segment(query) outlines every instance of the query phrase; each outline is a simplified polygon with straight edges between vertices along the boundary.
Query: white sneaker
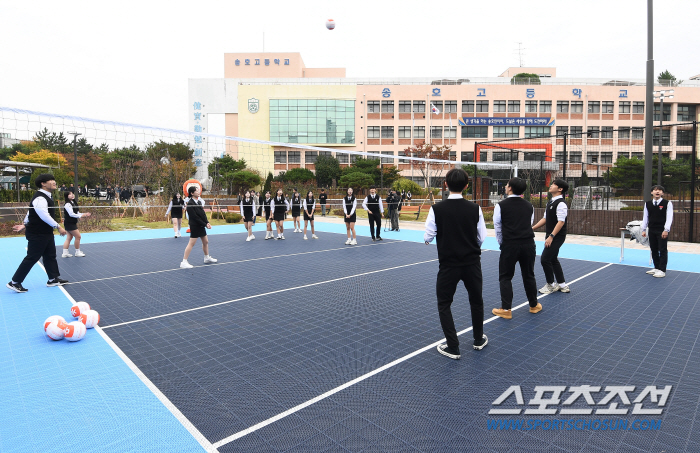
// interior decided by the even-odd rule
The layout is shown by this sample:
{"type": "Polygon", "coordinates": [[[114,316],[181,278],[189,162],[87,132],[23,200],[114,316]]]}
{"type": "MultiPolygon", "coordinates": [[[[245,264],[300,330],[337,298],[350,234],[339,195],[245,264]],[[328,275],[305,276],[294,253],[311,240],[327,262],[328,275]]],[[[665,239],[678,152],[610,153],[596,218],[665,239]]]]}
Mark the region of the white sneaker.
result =
{"type": "Polygon", "coordinates": [[[218,260],[211,257],[211,256],[208,255],[204,257],[204,262],[205,264],[214,263],[218,262],[218,260]]]}
{"type": "Polygon", "coordinates": [[[358,240],[354,239],[352,240],[350,245],[357,245],[357,241],[358,240]]]}
{"type": "Polygon", "coordinates": [[[281,234],[279,237],[279,239],[285,240],[284,234],[281,234]]]}
{"type": "Polygon", "coordinates": [[[247,236],[246,241],[247,242],[249,242],[251,240],[251,236],[247,236]]]}
{"type": "Polygon", "coordinates": [[[304,235],[303,239],[306,240],[308,240],[307,235],[304,235]]]}
{"type": "Polygon", "coordinates": [[[85,257],[86,255],[81,251],[76,251],[75,253],[75,257],[85,257]]]}
{"type": "Polygon", "coordinates": [[[73,256],[72,254],[64,252],[62,255],[62,258],[68,258],[73,256]]]}
{"type": "Polygon", "coordinates": [[[659,271],[656,269],[651,269],[647,271],[646,270],[646,274],[649,274],[652,275],[659,271]]]}
{"type": "Polygon", "coordinates": [[[352,241],[350,238],[348,238],[345,243],[345,245],[350,245],[352,241]]]}
{"type": "Polygon", "coordinates": [[[187,260],[183,260],[180,265],[180,268],[185,269],[189,269],[194,267],[194,266],[190,264],[187,260]]]}
{"type": "Polygon", "coordinates": [[[662,278],[666,276],[665,272],[658,270],[653,274],[653,277],[660,278],[662,278]]]}
{"type": "Polygon", "coordinates": [[[268,232],[265,237],[265,241],[266,240],[273,238],[274,238],[274,235],[270,234],[270,232],[268,232]]]}
{"type": "Polygon", "coordinates": [[[549,294],[555,292],[559,290],[559,287],[557,283],[555,283],[551,285],[547,283],[546,285],[539,290],[540,293],[545,294],[549,294]]]}
{"type": "Polygon", "coordinates": [[[314,234],[312,234],[312,238],[314,239],[318,239],[318,237],[314,234]]]}
{"type": "Polygon", "coordinates": [[[251,241],[255,239],[255,236],[252,234],[251,233],[250,239],[251,241]]]}

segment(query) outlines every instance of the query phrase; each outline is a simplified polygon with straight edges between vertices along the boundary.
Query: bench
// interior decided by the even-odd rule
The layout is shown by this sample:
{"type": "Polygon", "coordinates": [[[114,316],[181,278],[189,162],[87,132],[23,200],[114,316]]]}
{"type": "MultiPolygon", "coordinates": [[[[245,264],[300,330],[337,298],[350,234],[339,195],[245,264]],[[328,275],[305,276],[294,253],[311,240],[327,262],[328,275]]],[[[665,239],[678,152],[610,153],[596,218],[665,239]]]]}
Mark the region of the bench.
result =
{"type": "Polygon", "coordinates": [[[399,214],[400,215],[405,214],[416,215],[416,221],[418,220],[421,210],[421,206],[403,206],[399,214]]]}

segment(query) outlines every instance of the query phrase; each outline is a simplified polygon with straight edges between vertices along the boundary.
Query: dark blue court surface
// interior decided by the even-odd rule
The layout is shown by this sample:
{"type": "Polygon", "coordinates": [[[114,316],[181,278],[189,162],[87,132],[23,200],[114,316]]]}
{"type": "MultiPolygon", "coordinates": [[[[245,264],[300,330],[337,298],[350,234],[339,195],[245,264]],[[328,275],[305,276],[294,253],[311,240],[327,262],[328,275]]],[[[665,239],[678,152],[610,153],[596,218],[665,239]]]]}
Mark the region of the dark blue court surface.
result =
{"type": "MultiPolygon", "coordinates": [[[[178,269],[186,239],[159,239],[90,245],[90,260],[61,260],[62,275],[73,282],[65,287],[74,300],[85,300],[101,313],[102,330],[217,451],[496,451],[700,451],[700,435],[697,430],[700,378],[698,336],[700,332],[700,274],[670,271],[665,279],[651,278],[640,268],[577,260],[561,260],[573,292],[540,297],[544,310],[532,316],[526,306],[513,311],[513,320],[493,319],[490,310],[500,306],[497,251],[482,253],[487,347],[481,351],[473,351],[471,330],[462,334],[461,361],[449,360],[434,350],[442,335],[437,316],[434,285],[438,268],[436,248],[409,242],[359,240],[360,246],[345,246],[343,235],[324,233],[319,240],[304,241],[299,234],[288,233],[286,241],[244,241],[242,233],[211,237],[211,254],[220,261],[215,265],[203,265],[200,246],[191,255],[192,270],[178,269]],[[594,387],[568,403],[580,385],[594,387]],[[519,415],[488,413],[494,409],[520,410],[519,415]],[[565,414],[571,408],[591,414],[565,414]],[[655,392],[643,395],[649,385],[655,392]],[[492,404],[503,395],[503,404],[492,404]]],[[[459,287],[452,307],[459,331],[471,326],[466,291],[459,287]]],[[[516,306],[526,300],[518,271],[514,283],[516,306]]],[[[538,287],[545,283],[538,263],[538,287]]]]}

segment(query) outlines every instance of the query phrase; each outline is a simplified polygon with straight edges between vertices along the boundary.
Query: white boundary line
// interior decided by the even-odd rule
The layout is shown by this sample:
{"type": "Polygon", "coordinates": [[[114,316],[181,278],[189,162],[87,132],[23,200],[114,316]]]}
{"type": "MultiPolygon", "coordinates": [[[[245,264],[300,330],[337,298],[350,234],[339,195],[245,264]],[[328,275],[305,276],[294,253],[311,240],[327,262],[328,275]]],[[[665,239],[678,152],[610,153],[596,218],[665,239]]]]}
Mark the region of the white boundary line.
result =
{"type": "Polygon", "coordinates": [[[204,309],[240,301],[252,299],[295,290],[324,284],[339,281],[397,269],[438,261],[438,258],[429,260],[383,269],[347,276],[337,278],[319,282],[288,288],[273,291],[249,296],[194,308],[179,311],[151,317],[124,322],[103,327],[102,329],[106,329],[146,321],[204,309]]]}
{"type": "MultiPolygon", "coordinates": [[[[337,393],[381,372],[392,367],[443,343],[444,338],[431,344],[402,357],[384,365],[372,371],[343,384],[301,404],[287,410],[270,418],[214,443],[213,446],[218,449],[222,446],[262,428],[283,418],[337,393]]],[[[609,262],[608,264],[570,282],[572,284],[581,280],[614,264],[609,262]]],[[[461,331],[456,335],[461,335],[472,330],[473,326],[461,331]]],[[[484,325],[500,317],[494,316],[484,321],[484,325]]],[[[513,311],[530,304],[526,302],[513,308],[513,311]]],[[[539,299],[547,295],[539,295],[539,299]]]]}
{"type": "MultiPolygon", "coordinates": [[[[264,260],[287,257],[318,253],[342,250],[350,250],[355,248],[385,245],[406,241],[394,240],[386,242],[347,247],[295,253],[291,254],[274,256],[268,256],[250,259],[210,264],[205,265],[201,267],[208,267],[232,264],[236,264],[255,261],[264,260]]],[[[174,268],[162,270],[140,273],[109,277],[67,283],[67,285],[73,285],[107,280],[131,277],[156,274],[161,273],[185,270],[189,270],[190,269],[174,268]]]]}
{"type": "MultiPolygon", "coordinates": [[[[106,342],[134,373],[183,426],[207,452],[218,452],[211,442],[206,439],[201,433],[179,410],[148,378],[128,357],[111,339],[99,326],[95,326],[95,329],[106,342]]],[[[60,289],[73,306],[76,302],[63,286],[59,286],[60,289]]],[[[38,263],[45,272],[45,269],[42,263],[38,263]]]]}

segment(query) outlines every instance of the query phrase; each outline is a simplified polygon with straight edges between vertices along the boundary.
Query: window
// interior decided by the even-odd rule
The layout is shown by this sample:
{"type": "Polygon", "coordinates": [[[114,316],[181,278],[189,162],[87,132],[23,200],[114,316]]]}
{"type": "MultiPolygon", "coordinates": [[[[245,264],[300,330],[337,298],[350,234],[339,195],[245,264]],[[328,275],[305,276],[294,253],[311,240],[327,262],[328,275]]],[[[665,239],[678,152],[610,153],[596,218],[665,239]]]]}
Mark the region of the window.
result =
{"type": "Polygon", "coordinates": [[[456,127],[444,126],[444,138],[456,138],[456,127]]]}
{"type": "Polygon", "coordinates": [[[692,146],[693,142],[693,130],[688,130],[678,129],[677,132],[676,146],[692,146]]]}
{"type": "Polygon", "coordinates": [[[537,113],[538,109],[537,108],[538,102],[536,101],[525,101],[525,112],[528,113],[537,113]]]}
{"type": "Polygon", "coordinates": [[[578,139],[582,138],[583,131],[583,127],[581,126],[571,126],[570,128],[570,132],[569,137],[578,139]]]}
{"type": "Polygon", "coordinates": [[[441,139],[442,137],[442,127],[440,126],[432,126],[431,129],[431,138],[436,139],[441,139]]]}
{"type": "Polygon", "coordinates": [[[540,101],[540,112],[543,113],[551,113],[552,109],[552,101],[540,101]]]}
{"type": "Polygon", "coordinates": [[[381,112],[384,113],[393,113],[394,111],[394,101],[392,100],[389,100],[385,101],[381,101],[381,112]]]}
{"type": "Polygon", "coordinates": [[[588,113],[600,113],[600,102],[598,101],[589,101],[588,104],[588,113]]]}
{"type": "Polygon", "coordinates": [[[508,112],[514,113],[519,112],[520,112],[520,101],[508,101],[508,112]]]}
{"type": "Polygon", "coordinates": [[[583,113],[583,102],[581,101],[572,101],[571,104],[571,113],[583,113]]]}
{"type": "Polygon", "coordinates": [[[432,106],[435,106],[440,112],[440,114],[442,114],[444,110],[443,111],[442,101],[431,101],[431,113],[432,111],[432,106]]]}
{"type": "Polygon", "coordinates": [[[582,161],[582,153],[580,152],[570,152],[569,155],[568,162],[573,163],[581,163],[582,161]]]}
{"type": "Polygon", "coordinates": [[[568,126],[556,126],[556,135],[559,137],[561,137],[568,133],[568,126]]]}
{"type": "MultiPolygon", "coordinates": [[[[665,103],[663,110],[663,121],[665,122],[670,121],[671,117],[671,106],[669,103],[665,103]]],[[[654,103],[653,121],[660,121],[660,103],[654,103]]]]}
{"type": "Polygon", "coordinates": [[[470,100],[466,101],[462,101],[462,112],[467,113],[473,113],[475,110],[475,105],[473,100],[470,100]]]}
{"type": "Polygon", "coordinates": [[[620,127],[618,131],[618,139],[625,139],[625,140],[630,138],[630,128],[628,127],[620,127]]]}
{"type": "Polygon", "coordinates": [[[411,138],[411,126],[399,126],[398,137],[399,138],[411,138]]]}
{"type": "Polygon", "coordinates": [[[480,101],[476,101],[476,112],[479,113],[484,113],[489,112],[489,101],[485,100],[478,100],[480,101]]]}
{"type": "Polygon", "coordinates": [[[643,160],[644,158],[644,153],[640,152],[635,152],[631,153],[631,158],[634,158],[643,160]]]}
{"type": "Polygon", "coordinates": [[[493,126],[493,138],[515,138],[519,137],[519,126],[493,126]]]}
{"type": "Polygon", "coordinates": [[[620,101],[619,104],[619,113],[622,114],[629,114],[631,110],[630,109],[631,103],[628,101],[620,101]]]}
{"type": "Polygon", "coordinates": [[[395,164],[395,159],[393,158],[394,154],[393,151],[382,151],[381,153],[382,155],[393,156],[391,157],[385,158],[381,158],[381,163],[384,164],[395,164]]]}
{"type": "Polygon", "coordinates": [[[569,102],[567,101],[557,101],[557,113],[567,113],[568,115],[569,109],[569,102]]]}
{"type": "Polygon", "coordinates": [[[551,133],[551,127],[547,126],[525,126],[524,128],[525,138],[532,138],[549,136],[551,133]]]}
{"type": "Polygon", "coordinates": [[[473,162],[474,158],[474,152],[461,152],[461,156],[460,160],[463,162],[473,162]]]}
{"type": "Polygon", "coordinates": [[[494,106],[493,110],[495,114],[496,113],[506,112],[506,101],[504,100],[497,100],[495,101],[494,102],[494,106]]]}
{"type": "MultiPolygon", "coordinates": [[[[672,132],[668,129],[664,129],[663,131],[663,135],[662,146],[670,146],[670,132],[672,132]]],[[[659,144],[659,129],[654,127],[653,132],[653,146],[658,146],[659,144]]]]}
{"type": "Polygon", "coordinates": [[[288,151],[288,163],[292,164],[296,164],[301,163],[301,152],[299,151],[288,151]]]}
{"type": "Polygon", "coordinates": [[[456,151],[450,151],[449,154],[448,160],[455,161],[456,161],[456,151]]]}
{"type": "Polygon", "coordinates": [[[479,153],[480,157],[480,162],[486,162],[488,159],[488,152],[486,151],[482,151],[479,153]]]}
{"type": "Polygon", "coordinates": [[[457,113],[457,101],[445,101],[444,106],[444,113],[457,113]]]}
{"type": "Polygon", "coordinates": [[[380,111],[380,102],[378,101],[367,101],[367,112],[370,113],[379,113],[380,111]]]}
{"type": "Polygon", "coordinates": [[[523,160],[528,161],[532,161],[541,162],[545,160],[545,153],[541,152],[523,152],[523,160]]]}
{"type": "Polygon", "coordinates": [[[378,126],[369,126],[371,127],[367,127],[367,138],[380,138],[380,127],[378,126]]]}
{"type": "Polygon", "coordinates": [[[286,164],[287,160],[287,155],[286,151],[274,151],[274,163],[286,164]]]}
{"type": "Polygon", "coordinates": [[[588,151],[586,157],[586,162],[589,163],[598,163],[599,160],[599,156],[597,152],[594,152],[588,151]]]}
{"type": "Polygon", "coordinates": [[[604,139],[612,139],[613,137],[613,127],[611,126],[603,126],[601,129],[601,138],[604,139]]]}
{"type": "Polygon", "coordinates": [[[696,114],[696,110],[695,105],[678,105],[677,121],[694,121],[696,114]]]}
{"type": "MultiPolygon", "coordinates": [[[[355,142],[355,101],[339,99],[270,99],[269,123],[270,139],[275,141],[310,144],[317,144],[336,143],[351,144],[355,142]]],[[[377,107],[379,107],[379,101],[374,101],[377,107]]]]}
{"type": "Polygon", "coordinates": [[[426,101],[413,101],[413,113],[425,113],[425,111],[426,101]]]}
{"type": "Polygon", "coordinates": [[[603,163],[612,163],[613,161],[613,153],[611,152],[601,152],[600,158],[600,162],[603,163]]]}
{"type": "Polygon", "coordinates": [[[411,111],[411,101],[399,101],[399,113],[410,113],[411,111]]]}
{"type": "Polygon", "coordinates": [[[413,138],[425,138],[425,126],[414,126],[413,132],[414,132],[413,138]]]}
{"type": "Polygon", "coordinates": [[[596,139],[600,138],[600,127],[598,126],[588,126],[587,129],[587,138],[592,139],[596,139]]]}
{"type": "Polygon", "coordinates": [[[318,156],[318,152],[314,151],[305,151],[305,163],[308,164],[315,164],[316,161],[318,156]]]}
{"type": "Polygon", "coordinates": [[[602,104],[602,113],[606,113],[609,114],[614,113],[614,101],[603,101],[602,104]]]}
{"type": "Polygon", "coordinates": [[[387,139],[394,138],[394,127],[392,126],[381,126],[381,138],[383,139],[387,139]]]}
{"type": "Polygon", "coordinates": [[[633,113],[638,114],[643,114],[644,112],[644,102],[642,101],[634,101],[633,104],[633,113]]]}
{"type": "Polygon", "coordinates": [[[630,153],[628,152],[622,151],[618,151],[617,155],[617,159],[619,159],[623,157],[629,159],[630,157],[630,153]]]}
{"type": "Polygon", "coordinates": [[[318,154],[319,156],[332,157],[332,152],[328,151],[319,151],[318,154]]]}
{"type": "Polygon", "coordinates": [[[484,138],[484,139],[488,138],[488,126],[461,126],[461,138],[484,138]]]}
{"type": "Polygon", "coordinates": [[[336,153],[336,158],[340,164],[348,164],[349,162],[349,155],[345,153],[336,153]]]}
{"type": "Polygon", "coordinates": [[[635,140],[643,140],[644,138],[644,129],[642,128],[632,128],[632,139],[635,140]]]}
{"type": "Polygon", "coordinates": [[[492,157],[494,162],[495,161],[508,161],[512,160],[517,161],[518,159],[518,153],[517,151],[515,152],[493,152],[492,157]]]}

